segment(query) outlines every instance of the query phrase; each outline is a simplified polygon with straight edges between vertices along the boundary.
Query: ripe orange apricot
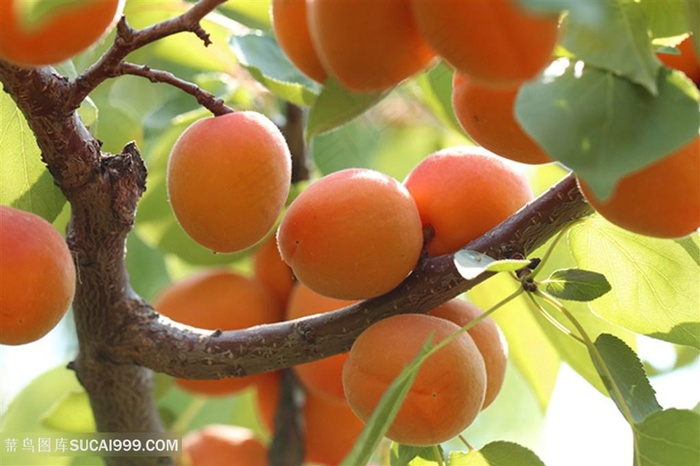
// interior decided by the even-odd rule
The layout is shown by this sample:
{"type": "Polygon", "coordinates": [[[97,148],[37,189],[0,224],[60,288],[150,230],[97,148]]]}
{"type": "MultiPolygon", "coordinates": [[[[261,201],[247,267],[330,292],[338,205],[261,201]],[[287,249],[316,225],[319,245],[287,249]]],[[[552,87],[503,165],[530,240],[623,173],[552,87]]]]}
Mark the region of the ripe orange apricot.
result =
{"type": "Polygon", "coordinates": [[[192,466],[206,466],[221,465],[242,466],[263,465],[268,463],[266,446],[257,438],[252,430],[239,426],[219,424],[210,424],[199,430],[188,433],[182,440],[182,449],[185,465],[192,466]]]}
{"type": "Polygon", "coordinates": [[[0,344],[9,345],[19,345],[38,340],[55,327],[68,310],[74,297],[76,281],[76,273],[71,254],[63,238],[51,224],[37,215],[10,207],[0,205],[0,344]]]}
{"type": "MultiPolygon", "coordinates": [[[[196,273],[167,287],[157,298],[154,303],[154,309],[173,320],[184,324],[210,330],[235,330],[280,321],[282,317],[278,307],[266,288],[256,281],[225,269],[214,269],[196,273]]],[[[176,383],[182,388],[191,392],[212,395],[223,395],[236,392],[256,382],[262,375],[254,375],[243,377],[234,377],[215,380],[196,380],[176,379],[176,383]]]]}
{"type": "MultiPolygon", "coordinates": [[[[336,355],[305,364],[294,366],[294,370],[305,387],[319,396],[327,397],[336,401],[345,401],[345,397],[342,382],[342,369],[349,354],[345,353],[336,355]]],[[[299,282],[292,292],[287,310],[287,319],[289,320],[339,309],[351,305],[357,301],[338,300],[321,295],[299,282]]]]}
{"type": "Polygon", "coordinates": [[[452,103],[454,112],[459,122],[471,139],[488,150],[498,155],[518,162],[530,164],[539,164],[548,163],[553,161],[533,139],[525,133],[515,118],[514,111],[515,101],[520,87],[497,87],[486,85],[456,72],[453,80],[452,103]]]}
{"type": "Polygon", "coordinates": [[[442,57],[462,73],[468,74],[474,79],[495,85],[514,86],[533,77],[548,64],[557,41],[558,29],[558,17],[538,15],[524,10],[515,0],[500,0],[456,2],[452,0],[411,0],[417,24],[431,47],[442,57]]]}
{"type": "Polygon", "coordinates": [[[638,234],[662,238],[676,238],[688,235],[700,228],[700,135],[689,143],[662,159],[621,179],[616,186],[611,197],[605,201],[598,199],[587,184],[579,178],[579,185],[587,201],[606,219],[622,228],[638,234]]]}
{"type": "Polygon", "coordinates": [[[253,271],[255,278],[265,286],[266,286],[277,302],[280,309],[286,309],[288,300],[294,284],[294,279],[292,271],[286,263],[282,260],[277,244],[275,236],[271,236],[260,245],[255,251],[253,255],[253,271]]]}
{"type": "Polygon", "coordinates": [[[311,184],[290,205],[278,229],[278,244],[283,258],[292,268],[299,281],[318,293],[338,299],[364,299],[384,294],[398,285],[416,265],[422,246],[421,220],[416,205],[406,189],[393,178],[373,170],[365,169],[346,169],[328,175],[311,184]]]}
{"type": "MultiPolygon", "coordinates": [[[[421,367],[401,407],[386,436],[394,441],[409,445],[432,445],[446,441],[454,437],[471,424],[480,411],[484,401],[486,386],[486,373],[484,361],[476,345],[468,333],[463,332],[454,340],[431,356],[421,367]]],[[[436,344],[459,330],[457,325],[444,319],[422,314],[400,314],[377,322],[361,333],[353,345],[343,372],[343,382],[348,403],[360,418],[367,421],[376,407],[382,395],[404,367],[416,357],[429,336],[433,335],[431,343],[436,344]]]]}
{"type": "MultiPolygon", "coordinates": [[[[500,391],[504,380],[507,364],[507,344],[502,333],[493,319],[487,317],[468,330],[468,331],[484,360],[487,378],[485,398],[482,410],[492,403],[500,391]]],[[[458,326],[463,327],[484,313],[478,306],[460,298],[455,298],[446,302],[429,312],[429,315],[449,320],[458,326]]]]}
{"type": "Polygon", "coordinates": [[[469,146],[457,146],[433,153],[416,166],[405,179],[404,184],[416,202],[424,226],[432,228],[434,233],[426,244],[427,252],[433,256],[454,252],[505,220],[533,198],[533,194],[525,176],[501,158],[481,147],[469,146]]]}
{"type": "Polygon", "coordinates": [[[58,63],[68,59],[86,50],[95,43],[113,27],[122,11],[124,2],[120,0],[97,0],[75,4],[56,3],[51,10],[36,18],[29,18],[29,3],[25,0],[2,0],[0,6],[0,58],[22,66],[40,66],[58,63]]]}
{"type": "Polygon", "coordinates": [[[273,0],[271,7],[272,23],[275,36],[281,48],[293,64],[306,75],[321,84],[326,81],[327,74],[321,63],[311,40],[307,18],[307,0],[273,0]]]}
{"type": "Polygon", "coordinates": [[[170,202],[179,223],[194,240],[213,251],[225,253],[238,251],[247,248],[262,239],[275,223],[288,196],[291,180],[291,155],[282,133],[268,118],[252,110],[199,119],[183,132],[172,148],[167,168],[167,185],[170,202]]]}
{"type": "Polygon", "coordinates": [[[690,35],[677,45],[678,55],[666,53],[657,53],[657,56],[662,63],[667,66],[681,71],[697,85],[700,85],[700,54],[696,52],[693,44],[692,38],[690,35]]]}
{"type": "Polygon", "coordinates": [[[306,455],[304,460],[309,463],[336,465],[340,463],[350,451],[356,442],[364,426],[364,422],[357,416],[346,402],[336,402],[318,396],[308,391],[304,408],[305,439],[304,443],[306,455]]]}
{"type": "MultiPolygon", "coordinates": [[[[305,456],[305,462],[331,465],[339,464],[352,448],[364,426],[363,422],[357,417],[345,400],[339,402],[317,395],[312,392],[306,392],[306,398],[302,408],[303,414],[305,456]]],[[[268,428],[269,432],[274,432],[274,421],[280,396],[280,379],[278,373],[270,373],[275,377],[270,377],[257,384],[256,399],[257,408],[264,425],[268,428]]]]}
{"type": "Polygon", "coordinates": [[[347,88],[357,92],[380,91],[389,89],[429,65],[435,54],[423,39],[414,21],[408,0],[385,0],[369,3],[364,0],[309,0],[306,5],[311,38],[324,68],[347,88]]]}
{"type": "Polygon", "coordinates": [[[279,405],[281,393],[280,385],[281,379],[279,371],[269,372],[270,373],[260,374],[264,377],[259,377],[255,383],[255,395],[254,399],[259,420],[272,436],[275,430],[275,419],[279,405]]]}

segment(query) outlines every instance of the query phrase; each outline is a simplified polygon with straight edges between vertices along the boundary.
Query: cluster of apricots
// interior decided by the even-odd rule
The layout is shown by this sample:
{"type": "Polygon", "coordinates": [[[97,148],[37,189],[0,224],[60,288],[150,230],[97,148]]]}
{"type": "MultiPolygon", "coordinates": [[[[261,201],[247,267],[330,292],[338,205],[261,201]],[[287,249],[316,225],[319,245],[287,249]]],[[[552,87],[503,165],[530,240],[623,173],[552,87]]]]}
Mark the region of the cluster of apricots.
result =
{"type": "MultiPolygon", "coordinates": [[[[360,6],[361,0],[273,0],[271,11],[274,32],[282,50],[303,73],[319,82],[325,82],[329,75],[353,92],[375,92],[387,90],[431,65],[437,57],[454,67],[452,104],[456,117],[471,139],[491,152],[521,163],[540,164],[554,161],[521,127],[514,115],[515,100],[522,84],[534,77],[550,63],[558,37],[558,17],[531,12],[514,0],[456,2],[449,0],[386,0],[369,10],[360,6]]],[[[696,186],[700,167],[697,138],[660,161],[621,179],[610,199],[598,199],[584,182],[580,183],[584,196],[598,212],[610,221],[635,233],[665,238],[681,237],[696,231],[700,225],[700,193],[696,186]]],[[[678,44],[678,53],[658,53],[658,58],[665,65],[683,71],[696,85],[700,85],[700,66],[697,52],[693,50],[692,36],[678,44]]]]}
{"type": "Polygon", "coordinates": [[[511,0],[494,0],[487,2],[454,2],[450,0],[387,0],[375,3],[371,9],[364,8],[361,0],[273,0],[271,12],[274,32],[281,47],[291,61],[306,75],[321,83],[331,76],[354,92],[375,92],[387,90],[431,65],[438,56],[462,72],[489,83],[510,85],[530,79],[548,63],[557,40],[558,17],[533,14],[511,0]]]}
{"type": "Polygon", "coordinates": [[[9,345],[19,345],[36,341],[54,328],[69,309],[75,295],[76,273],[72,256],[64,239],[50,223],[37,215],[7,206],[0,206],[0,298],[0,344],[9,345]]]}
{"type": "Polygon", "coordinates": [[[69,59],[91,47],[113,28],[123,9],[124,0],[101,0],[66,2],[39,2],[28,0],[3,0],[0,4],[0,59],[22,66],[41,66],[55,64],[69,59]]]}
{"type": "MultiPolygon", "coordinates": [[[[371,169],[345,169],[325,176],[310,184],[286,209],[276,232],[256,246],[252,258],[253,278],[225,268],[199,272],[169,286],[154,302],[155,309],[176,321],[206,329],[232,330],[333,311],[391,291],[411,273],[423,253],[433,256],[452,253],[499,224],[530,201],[533,195],[525,176],[505,160],[478,146],[457,146],[429,154],[402,182],[371,169]]],[[[338,463],[350,450],[381,395],[404,365],[413,359],[429,334],[435,333],[435,343],[456,332],[482,312],[458,298],[433,311],[433,316],[406,314],[377,323],[360,337],[350,352],[293,367],[307,394],[303,410],[307,461],[326,464],[338,463]],[[381,358],[369,357],[383,339],[381,358]]],[[[493,321],[487,318],[430,358],[387,436],[404,444],[425,445],[442,442],[458,434],[471,423],[480,411],[492,402],[503,380],[506,357],[505,345],[493,321]],[[430,397],[423,396],[428,387],[434,391],[430,397]],[[453,365],[461,368],[457,371],[445,369],[453,365]]],[[[228,395],[254,385],[263,422],[272,430],[279,396],[279,374],[269,373],[235,379],[175,381],[184,390],[209,395],[228,395]]],[[[188,175],[207,162],[199,162],[182,172],[188,175]]],[[[247,184],[233,184],[246,195],[247,184]]],[[[174,150],[185,155],[180,140],[174,150]]],[[[237,234],[231,223],[229,237],[237,234]]]]}

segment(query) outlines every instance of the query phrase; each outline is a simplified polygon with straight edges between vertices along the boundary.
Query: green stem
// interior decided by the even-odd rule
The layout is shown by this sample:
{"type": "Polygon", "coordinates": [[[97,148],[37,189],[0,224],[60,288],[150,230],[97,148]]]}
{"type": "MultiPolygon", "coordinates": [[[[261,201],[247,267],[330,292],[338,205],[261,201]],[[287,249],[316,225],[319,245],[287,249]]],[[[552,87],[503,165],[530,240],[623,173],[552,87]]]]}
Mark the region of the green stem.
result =
{"type": "Polygon", "coordinates": [[[442,456],[442,453],[438,445],[433,445],[432,447],[434,455],[437,460],[439,466],[444,466],[444,460],[442,456]]]}
{"type": "Polygon", "coordinates": [[[467,331],[501,307],[517,297],[525,291],[521,288],[518,289],[503,299],[474,319],[446,338],[442,340],[430,349],[426,354],[426,359],[436,352],[449,344],[463,333],[467,331]]]}
{"type": "Polygon", "coordinates": [[[590,354],[592,361],[609,392],[611,397],[615,400],[625,419],[631,426],[634,426],[634,420],[632,415],[617,384],[614,383],[614,379],[604,360],[585,330],[568,309],[564,306],[555,298],[540,290],[536,290],[536,295],[541,298],[561,312],[574,326],[580,334],[590,354]]]}
{"type": "Polygon", "coordinates": [[[575,334],[561,323],[545,309],[543,305],[536,300],[532,295],[528,292],[527,297],[541,314],[544,318],[548,320],[553,326],[568,336],[574,339],[582,344],[586,345],[585,341],[582,338],[575,334]]]}

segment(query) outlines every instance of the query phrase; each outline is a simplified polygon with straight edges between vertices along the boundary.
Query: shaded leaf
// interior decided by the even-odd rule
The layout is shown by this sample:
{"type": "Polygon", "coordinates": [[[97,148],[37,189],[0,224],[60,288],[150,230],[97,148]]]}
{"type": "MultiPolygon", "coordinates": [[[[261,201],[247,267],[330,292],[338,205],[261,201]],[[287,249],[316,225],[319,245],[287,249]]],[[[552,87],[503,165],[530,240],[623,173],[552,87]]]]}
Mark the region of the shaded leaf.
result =
{"type": "Polygon", "coordinates": [[[589,185],[597,197],[604,200],[608,198],[620,178],[660,159],[686,144],[696,136],[700,122],[700,112],[698,106],[698,91],[690,80],[681,73],[662,68],[658,75],[658,96],[653,96],[634,83],[608,72],[566,59],[561,59],[554,62],[541,77],[529,82],[521,87],[516,102],[516,118],[524,129],[554,158],[570,168],[589,185]]]}
{"type": "Polygon", "coordinates": [[[390,451],[390,466],[403,466],[415,463],[415,459],[420,458],[431,464],[444,463],[443,453],[442,449],[439,445],[431,446],[416,446],[404,445],[394,442],[393,441],[390,451]],[[436,453],[441,454],[440,459],[436,458],[436,453]]]}
{"type": "Polygon", "coordinates": [[[642,422],[649,414],[662,409],[656,399],[655,392],[648,380],[641,362],[635,353],[623,341],[612,335],[602,334],[595,340],[594,344],[606,367],[612,376],[613,380],[608,380],[605,372],[599,369],[601,376],[613,399],[623,413],[629,412],[635,422],[642,422]],[[618,394],[622,396],[621,400],[618,394]]]}
{"type": "Polygon", "coordinates": [[[656,58],[649,39],[644,11],[638,3],[605,0],[607,13],[603,20],[593,24],[587,21],[579,21],[576,15],[569,15],[565,21],[561,42],[564,47],[578,59],[584,61],[586,65],[610,71],[644,87],[649,93],[656,95],[658,91],[657,74],[661,65],[656,58]]]}
{"type": "Polygon", "coordinates": [[[305,132],[308,141],[313,136],[330,131],[347,123],[362,114],[385,97],[389,91],[377,93],[351,93],[333,78],[329,78],[320,94],[310,109],[305,132]]]}
{"type": "Polygon", "coordinates": [[[688,31],[690,24],[688,20],[688,12],[684,3],[676,0],[640,0],[639,4],[646,16],[649,32],[652,38],[660,38],[674,36],[682,34],[688,31]]]}
{"type": "Polygon", "coordinates": [[[309,106],[315,101],[322,87],[301,73],[287,58],[272,35],[258,32],[248,34],[231,36],[230,44],[240,64],[249,71],[252,76],[278,97],[300,106],[309,106]]]}
{"type": "Polygon", "coordinates": [[[464,134],[464,131],[458,121],[454,113],[452,105],[452,88],[453,70],[441,60],[438,64],[426,72],[419,75],[415,78],[423,93],[423,100],[428,107],[441,123],[454,131],[464,134]]]}
{"type": "Polygon", "coordinates": [[[0,172],[0,205],[10,205],[16,208],[35,213],[52,223],[61,211],[66,201],[64,196],[55,185],[52,177],[41,159],[41,153],[25,118],[9,96],[3,92],[0,96],[0,164],[2,168],[0,172]]]}
{"type": "Polygon", "coordinates": [[[700,414],[696,411],[677,409],[668,409],[650,414],[644,421],[637,424],[633,427],[635,444],[635,466],[664,466],[697,465],[700,458],[700,414]]]}
{"type": "Polygon", "coordinates": [[[554,271],[544,282],[548,293],[561,299],[579,301],[591,301],[601,296],[610,291],[611,287],[605,276],[599,273],[578,269],[565,269],[554,271]]]}
{"type": "Polygon", "coordinates": [[[680,240],[665,240],[638,235],[614,226],[597,215],[572,227],[569,237],[569,244],[579,267],[603,273],[611,284],[611,291],[588,305],[597,314],[607,320],[635,332],[670,342],[700,348],[700,295],[697,291],[700,287],[700,239],[697,233],[680,240]]]}
{"type": "Polygon", "coordinates": [[[488,444],[478,450],[473,450],[467,453],[456,451],[449,452],[449,466],[544,466],[544,464],[535,453],[523,446],[513,442],[503,441],[496,441],[488,444]]]}

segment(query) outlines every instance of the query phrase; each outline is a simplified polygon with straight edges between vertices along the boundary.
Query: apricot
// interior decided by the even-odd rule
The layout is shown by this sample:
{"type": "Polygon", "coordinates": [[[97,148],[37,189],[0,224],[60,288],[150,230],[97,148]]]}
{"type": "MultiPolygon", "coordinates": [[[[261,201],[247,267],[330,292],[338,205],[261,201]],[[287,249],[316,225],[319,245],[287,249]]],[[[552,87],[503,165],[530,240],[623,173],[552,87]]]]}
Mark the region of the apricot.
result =
{"type": "Polygon", "coordinates": [[[167,168],[167,185],[170,202],[176,217],[182,227],[195,241],[216,252],[227,253],[243,250],[257,243],[272,229],[287,199],[291,181],[291,156],[282,132],[268,119],[255,111],[243,111],[197,120],[182,133],[172,148],[167,168]]]}
{"type": "MultiPolygon", "coordinates": [[[[484,401],[487,377],[484,361],[476,345],[468,333],[462,332],[456,339],[430,356],[421,367],[398,413],[385,436],[402,444],[422,446],[437,444],[453,438],[469,426],[480,412],[484,401]]],[[[353,345],[343,371],[343,382],[347,399],[354,412],[363,420],[367,421],[378,404],[381,397],[403,368],[415,358],[428,338],[432,335],[431,344],[436,344],[459,330],[457,325],[444,319],[422,314],[401,314],[381,320],[362,332],[353,345]]]]}
{"type": "Polygon", "coordinates": [[[420,255],[422,244],[421,222],[417,207],[405,187],[389,176],[369,169],[346,169],[328,175],[312,183],[292,202],[282,220],[276,236],[282,257],[292,268],[297,279],[316,292],[333,298],[349,300],[370,298],[386,293],[398,285],[414,268],[420,255]]]}
{"type": "Polygon", "coordinates": [[[0,58],[21,66],[40,66],[58,63],[71,58],[89,48],[112,29],[122,11],[124,2],[120,0],[98,0],[68,3],[58,2],[37,18],[30,18],[30,3],[26,0],[2,0],[0,6],[0,58]]]}
{"type": "MultiPolygon", "coordinates": [[[[278,307],[266,288],[255,280],[225,269],[215,269],[198,272],[169,286],[154,300],[154,308],[163,315],[175,321],[207,330],[235,330],[280,321],[282,316],[278,307]]],[[[176,384],[185,390],[195,393],[209,395],[225,395],[239,391],[256,382],[262,375],[211,380],[198,380],[176,379],[176,384]]]]}
{"type": "MultiPolygon", "coordinates": [[[[364,423],[356,416],[346,401],[336,401],[316,394],[312,392],[306,392],[306,399],[301,408],[305,430],[304,435],[305,462],[334,465],[339,463],[351,450],[364,427],[364,423]]],[[[274,432],[275,415],[277,410],[280,397],[280,379],[277,373],[272,373],[275,377],[270,377],[257,384],[256,399],[257,409],[264,424],[270,432],[274,432]]]]}
{"type": "Polygon", "coordinates": [[[533,139],[525,133],[515,118],[515,101],[520,87],[505,88],[486,85],[455,72],[453,81],[452,104],[455,115],[461,125],[472,140],[493,153],[511,160],[528,164],[539,164],[548,163],[553,161],[533,139]]]}
{"type": "Polygon", "coordinates": [[[322,83],[326,82],[327,74],[320,61],[311,39],[307,17],[307,0],[272,0],[271,14],[274,33],[280,47],[293,64],[304,74],[317,82],[322,83]]]}
{"type": "Polygon", "coordinates": [[[454,252],[499,224],[531,200],[533,194],[526,177],[511,164],[483,148],[472,146],[457,146],[433,153],[418,164],[404,180],[404,184],[416,202],[424,226],[433,231],[426,244],[426,251],[433,256],[454,252]]]}
{"type": "Polygon", "coordinates": [[[355,414],[347,402],[336,402],[316,395],[308,391],[303,411],[304,415],[305,435],[304,444],[306,453],[305,458],[306,462],[330,465],[337,465],[345,458],[356,442],[364,426],[364,422],[355,414]]]}
{"type": "Polygon", "coordinates": [[[457,2],[450,0],[411,0],[416,22],[431,47],[443,58],[462,73],[467,74],[474,79],[495,85],[515,86],[533,77],[549,63],[557,41],[558,31],[558,17],[539,15],[526,10],[514,0],[467,1],[457,2]]]}
{"type": "Polygon", "coordinates": [[[435,55],[421,35],[414,21],[408,0],[384,0],[369,3],[365,0],[308,0],[307,11],[310,35],[323,67],[345,87],[356,92],[373,92],[387,90],[426,67],[430,64],[435,55]]]}
{"type": "Polygon", "coordinates": [[[239,426],[220,424],[210,424],[199,430],[188,433],[182,440],[182,449],[185,465],[192,466],[213,466],[218,465],[245,466],[262,465],[267,464],[267,448],[255,435],[250,429],[239,426]]]}
{"type": "Polygon", "coordinates": [[[279,371],[269,372],[270,373],[260,374],[264,377],[258,377],[254,385],[255,389],[255,395],[254,399],[259,420],[263,426],[267,429],[270,434],[274,434],[275,430],[275,422],[276,414],[279,408],[281,392],[281,379],[279,371]]]}
{"type": "Polygon", "coordinates": [[[289,267],[282,259],[277,245],[275,236],[271,236],[258,247],[253,254],[253,258],[252,265],[255,278],[267,288],[276,300],[280,309],[285,309],[294,284],[294,279],[292,271],[289,267]]]}
{"type": "Polygon", "coordinates": [[[700,85],[700,54],[697,53],[693,44],[692,36],[688,36],[676,46],[680,54],[661,53],[657,53],[658,59],[665,65],[683,72],[690,79],[697,85],[700,85]]]}
{"type": "MultiPolygon", "coordinates": [[[[481,409],[483,410],[492,403],[500,391],[505,377],[507,362],[507,344],[502,333],[493,319],[486,317],[468,331],[484,360],[486,373],[486,389],[484,403],[481,409]]],[[[429,312],[429,315],[449,320],[461,328],[484,313],[478,306],[460,298],[456,298],[446,302],[429,312]]]]}
{"type": "MultiPolygon", "coordinates": [[[[345,353],[336,355],[305,364],[293,366],[300,380],[308,390],[320,396],[324,396],[336,401],[345,401],[345,397],[342,382],[342,369],[349,354],[345,353]]],[[[287,319],[290,320],[339,309],[355,303],[357,301],[338,300],[321,295],[299,282],[292,292],[287,310],[287,319]]]]}
{"type": "Polygon", "coordinates": [[[76,282],[76,273],[72,256],[63,238],[51,224],[35,214],[9,207],[0,205],[0,344],[9,345],[19,345],[38,340],[55,327],[68,310],[74,297],[76,282]]]}
{"type": "Polygon", "coordinates": [[[660,160],[640,170],[622,178],[615,187],[611,197],[605,201],[598,199],[584,180],[578,179],[579,185],[586,199],[597,212],[609,221],[629,231],[643,235],[662,238],[678,238],[694,233],[700,226],[700,135],[689,143],[660,160]]]}

